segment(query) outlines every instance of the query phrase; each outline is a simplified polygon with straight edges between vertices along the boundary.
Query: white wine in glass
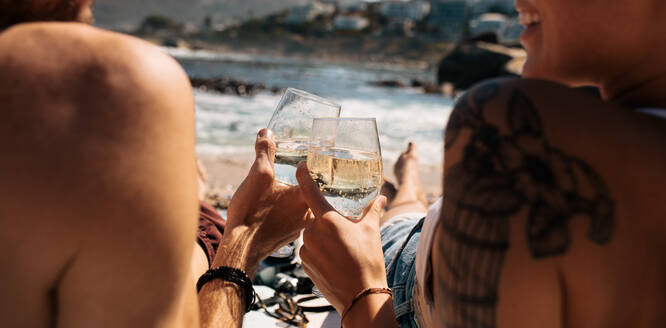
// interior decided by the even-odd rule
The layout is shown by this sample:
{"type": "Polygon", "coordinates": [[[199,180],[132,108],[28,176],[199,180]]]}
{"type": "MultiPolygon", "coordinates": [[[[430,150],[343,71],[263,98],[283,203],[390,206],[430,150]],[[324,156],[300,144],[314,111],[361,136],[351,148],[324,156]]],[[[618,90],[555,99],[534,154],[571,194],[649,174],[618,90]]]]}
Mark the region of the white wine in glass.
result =
{"type": "Polygon", "coordinates": [[[307,164],[310,174],[317,184],[328,202],[341,214],[352,219],[358,219],[367,205],[376,198],[383,182],[382,177],[382,159],[375,118],[316,118],[313,122],[312,133],[307,158],[307,164]]]}
{"type": "Polygon", "coordinates": [[[340,116],[341,106],[326,99],[301,90],[289,88],[284,94],[277,108],[272,117],[268,127],[274,134],[276,142],[275,169],[275,179],[288,185],[297,185],[295,174],[298,163],[307,159],[313,117],[327,117],[336,118],[340,116]]]}

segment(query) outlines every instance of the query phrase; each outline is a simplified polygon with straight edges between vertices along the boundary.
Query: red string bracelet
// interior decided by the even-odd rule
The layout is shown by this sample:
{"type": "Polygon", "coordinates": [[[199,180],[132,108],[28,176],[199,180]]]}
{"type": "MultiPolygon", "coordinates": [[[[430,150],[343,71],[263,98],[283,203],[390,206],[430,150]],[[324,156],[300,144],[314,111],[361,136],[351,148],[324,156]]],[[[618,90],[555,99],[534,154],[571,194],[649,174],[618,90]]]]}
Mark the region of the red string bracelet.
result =
{"type": "Polygon", "coordinates": [[[386,294],[393,298],[393,291],[389,288],[367,288],[358,293],[353,299],[350,305],[346,307],[341,316],[341,323],[343,322],[345,317],[355,304],[358,301],[364,297],[373,294],[386,294]]]}

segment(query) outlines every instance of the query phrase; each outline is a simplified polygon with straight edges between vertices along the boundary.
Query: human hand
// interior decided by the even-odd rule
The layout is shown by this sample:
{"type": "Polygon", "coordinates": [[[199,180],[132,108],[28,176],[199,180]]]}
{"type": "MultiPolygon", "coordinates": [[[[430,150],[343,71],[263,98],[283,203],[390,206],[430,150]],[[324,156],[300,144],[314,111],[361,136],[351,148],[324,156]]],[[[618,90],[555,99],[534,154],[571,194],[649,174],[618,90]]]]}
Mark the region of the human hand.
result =
{"type": "Polygon", "coordinates": [[[379,196],[367,207],[359,221],[352,221],[342,216],[328,203],[311,177],[305,163],[300,163],[297,172],[297,178],[304,198],[316,217],[305,230],[303,236],[304,244],[300,251],[300,255],[306,272],[329,302],[341,313],[357,294],[367,288],[387,288],[387,281],[383,254],[380,237],[380,213],[386,201],[385,196],[379,196]]]}
{"type": "Polygon", "coordinates": [[[235,193],[228,209],[227,226],[216,257],[214,261],[214,266],[224,265],[241,268],[252,276],[259,262],[280,247],[298,238],[300,232],[306,225],[309,219],[307,212],[308,207],[301,195],[298,186],[287,186],[275,181],[274,176],[274,157],[276,149],[272,134],[268,129],[262,129],[258,134],[255,146],[256,159],[247,176],[235,193]]]}

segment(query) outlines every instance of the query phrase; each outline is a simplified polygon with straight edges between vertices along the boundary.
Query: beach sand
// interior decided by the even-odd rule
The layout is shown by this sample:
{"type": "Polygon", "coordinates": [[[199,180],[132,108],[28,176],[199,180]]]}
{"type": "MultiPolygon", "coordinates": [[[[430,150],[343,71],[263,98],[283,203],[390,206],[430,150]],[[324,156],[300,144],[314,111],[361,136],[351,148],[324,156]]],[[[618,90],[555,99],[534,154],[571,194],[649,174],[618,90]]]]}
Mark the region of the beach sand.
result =
{"type": "MultiPolygon", "coordinates": [[[[230,156],[220,155],[203,155],[199,157],[206,169],[208,174],[208,200],[219,208],[226,208],[233,194],[248,173],[254,159],[251,154],[230,156]]],[[[420,176],[423,189],[430,203],[435,201],[441,194],[442,170],[440,165],[424,164],[420,164],[420,176]]],[[[387,180],[391,182],[395,182],[395,178],[393,174],[393,162],[384,161],[384,174],[387,180]]]]}

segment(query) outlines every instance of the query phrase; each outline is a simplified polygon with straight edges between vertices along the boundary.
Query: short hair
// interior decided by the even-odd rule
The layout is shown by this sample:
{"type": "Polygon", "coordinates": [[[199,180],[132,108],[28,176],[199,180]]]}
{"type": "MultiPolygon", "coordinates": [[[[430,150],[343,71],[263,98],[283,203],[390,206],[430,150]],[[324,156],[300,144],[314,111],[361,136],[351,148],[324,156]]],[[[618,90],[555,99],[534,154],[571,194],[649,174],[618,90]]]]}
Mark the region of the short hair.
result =
{"type": "Polygon", "coordinates": [[[76,21],[81,11],[83,6],[88,0],[0,0],[0,30],[3,30],[13,25],[26,22],[47,21],[76,21]]]}

